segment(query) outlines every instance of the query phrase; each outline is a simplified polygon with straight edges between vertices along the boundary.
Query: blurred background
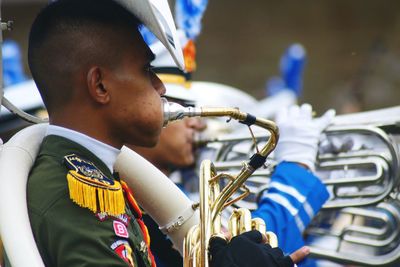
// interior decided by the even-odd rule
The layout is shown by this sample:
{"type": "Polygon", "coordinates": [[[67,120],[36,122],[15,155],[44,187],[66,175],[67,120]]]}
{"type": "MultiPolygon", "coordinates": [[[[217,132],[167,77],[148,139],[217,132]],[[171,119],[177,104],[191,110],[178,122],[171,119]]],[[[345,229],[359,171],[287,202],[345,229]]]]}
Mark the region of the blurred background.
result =
{"type": "MultiPolygon", "coordinates": [[[[302,44],[307,52],[307,58],[303,82],[303,93],[300,98],[300,102],[310,102],[319,114],[331,107],[337,109],[339,113],[375,109],[400,105],[400,0],[337,0],[333,1],[309,0],[298,1],[282,0],[254,0],[250,1],[230,0],[210,0],[203,19],[203,30],[197,41],[197,59],[198,67],[193,79],[218,82],[237,87],[260,99],[265,97],[265,84],[269,77],[279,75],[279,61],[286,48],[292,43],[297,42],[302,44]]],[[[46,4],[47,0],[2,0],[2,20],[14,20],[14,31],[4,33],[4,38],[17,41],[21,46],[25,72],[30,76],[26,61],[27,41],[29,28],[36,13],[46,4]]]]}

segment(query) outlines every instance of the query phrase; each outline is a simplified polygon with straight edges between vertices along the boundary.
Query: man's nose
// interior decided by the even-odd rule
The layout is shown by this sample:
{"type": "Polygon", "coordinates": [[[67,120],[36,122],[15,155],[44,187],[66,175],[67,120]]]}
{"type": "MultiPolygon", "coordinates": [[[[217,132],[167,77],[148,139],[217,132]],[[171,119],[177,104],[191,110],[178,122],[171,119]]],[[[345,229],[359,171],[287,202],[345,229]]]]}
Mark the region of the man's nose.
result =
{"type": "Polygon", "coordinates": [[[193,118],[188,118],[187,122],[189,127],[195,130],[196,131],[201,132],[206,129],[207,125],[204,119],[203,118],[195,117],[191,117],[193,118]]]}
{"type": "Polygon", "coordinates": [[[165,94],[166,93],[166,89],[163,83],[157,75],[153,72],[152,75],[152,84],[153,86],[156,90],[161,96],[165,94]]]}

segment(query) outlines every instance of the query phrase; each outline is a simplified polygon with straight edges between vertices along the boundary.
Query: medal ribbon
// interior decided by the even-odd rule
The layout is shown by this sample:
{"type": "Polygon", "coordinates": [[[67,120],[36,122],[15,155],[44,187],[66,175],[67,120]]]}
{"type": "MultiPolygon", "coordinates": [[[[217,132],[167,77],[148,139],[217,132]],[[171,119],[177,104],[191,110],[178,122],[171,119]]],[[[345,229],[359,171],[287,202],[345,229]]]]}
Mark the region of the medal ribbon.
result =
{"type": "Polygon", "coordinates": [[[133,196],[133,194],[131,190],[125,182],[121,180],[121,185],[126,198],[127,198],[130,208],[132,209],[135,214],[135,217],[141,229],[141,231],[143,235],[144,240],[148,249],[148,254],[151,264],[152,267],[156,267],[156,265],[154,257],[150,249],[150,236],[147,228],[145,224],[142,219],[142,213],[140,208],[133,196]]]}

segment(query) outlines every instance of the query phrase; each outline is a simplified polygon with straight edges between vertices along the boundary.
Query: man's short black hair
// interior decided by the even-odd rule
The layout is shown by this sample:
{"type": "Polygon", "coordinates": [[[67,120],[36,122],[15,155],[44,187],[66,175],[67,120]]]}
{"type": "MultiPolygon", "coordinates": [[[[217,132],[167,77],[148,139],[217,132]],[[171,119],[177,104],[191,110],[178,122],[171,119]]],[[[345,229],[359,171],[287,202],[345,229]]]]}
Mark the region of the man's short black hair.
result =
{"type": "Polygon", "coordinates": [[[45,7],[37,16],[31,28],[29,37],[28,58],[29,67],[47,108],[50,112],[53,107],[61,105],[60,100],[67,101],[70,95],[71,86],[73,86],[73,75],[77,69],[87,64],[103,62],[110,63],[120,56],[121,43],[114,43],[112,34],[120,29],[131,29],[133,34],[140,24],[139,20],[132,14],[113,0],[58,0],[45,7]]]}

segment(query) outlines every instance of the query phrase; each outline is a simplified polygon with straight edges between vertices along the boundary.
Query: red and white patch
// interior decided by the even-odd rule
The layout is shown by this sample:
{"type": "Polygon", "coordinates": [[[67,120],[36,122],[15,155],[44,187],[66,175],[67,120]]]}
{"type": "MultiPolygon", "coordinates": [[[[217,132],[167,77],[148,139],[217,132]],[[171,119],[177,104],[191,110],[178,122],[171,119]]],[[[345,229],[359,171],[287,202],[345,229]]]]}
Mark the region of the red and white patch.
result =
{"type": "Polygon", "coordinates": [[[130,219],[130,217],[126,214],[122,214],[122,215],[117,216],[119,217],[115,217],[122,222],[127,226],[128,226],[130,219]]]}
{"type": "Polygon", "coordinates": [[[119,221],[114,220],[113,222],[113,226],[115,234],[120,237],[127,238],[129,237],[129,234],[127,228],[124,223],[123,223],[119,221]]]}
{"type": "Polygon", "coordinates": [[[120,258],[121,258],[131,266],[133,267],[134,265],[134,263],[132,255],[132,249],[129,244],[126,240],[118,240],[112,244],[111,247],[120,258]]]}

